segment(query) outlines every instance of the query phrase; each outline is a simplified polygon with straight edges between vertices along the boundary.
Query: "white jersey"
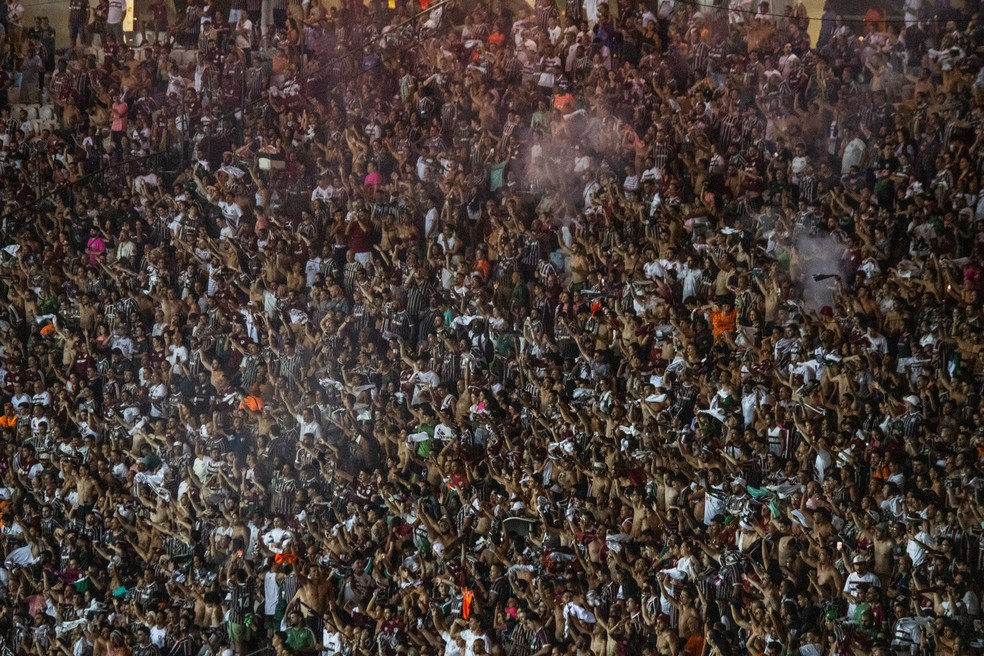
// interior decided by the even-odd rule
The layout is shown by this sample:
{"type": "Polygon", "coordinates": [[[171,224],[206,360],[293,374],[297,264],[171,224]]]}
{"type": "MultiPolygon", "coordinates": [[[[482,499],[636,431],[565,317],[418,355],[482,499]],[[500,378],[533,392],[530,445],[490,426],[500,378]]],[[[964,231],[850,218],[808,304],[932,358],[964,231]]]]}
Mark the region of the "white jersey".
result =
{"type": "Polygon", "coordinates": [[[279,600],[279,587],[277,581],[277,572],[269,571],[264,574],[263,584],[264,586],[264,614],[267,616],[272,616],[276,614],[276,610],[279,600]]]}

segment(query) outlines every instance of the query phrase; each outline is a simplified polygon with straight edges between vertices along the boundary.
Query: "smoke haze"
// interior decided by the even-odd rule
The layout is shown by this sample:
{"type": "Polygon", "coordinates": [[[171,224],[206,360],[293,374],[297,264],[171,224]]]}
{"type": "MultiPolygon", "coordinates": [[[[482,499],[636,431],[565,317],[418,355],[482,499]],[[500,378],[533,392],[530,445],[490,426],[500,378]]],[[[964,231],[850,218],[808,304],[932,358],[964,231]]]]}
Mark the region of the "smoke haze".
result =
{"type": "Polygon", "coordinates": [[[800,266],[800,279],[795,281],[799,283],[803,290],[803,303],[807,309],[816,311],[825,306],[833,306],[835,302],[836,281],[831,278],[816,281],[814,275],[845,274],[843,256],[846,247],[840,240],[831,235],[812,235],[804,231],[795,237],[795,244],[800,266]]]}

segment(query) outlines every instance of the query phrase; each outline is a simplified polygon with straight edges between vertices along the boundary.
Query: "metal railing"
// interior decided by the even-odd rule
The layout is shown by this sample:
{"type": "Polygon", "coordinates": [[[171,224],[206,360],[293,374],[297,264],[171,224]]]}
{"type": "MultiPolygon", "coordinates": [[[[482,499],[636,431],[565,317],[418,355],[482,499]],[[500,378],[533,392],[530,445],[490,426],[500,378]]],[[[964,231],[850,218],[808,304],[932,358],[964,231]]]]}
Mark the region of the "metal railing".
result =
{"type": "Polygon", "coordinates": [[[248,653],[244,656],[259,656],[262,654],[268,654],[275,653],[276,650],[271,646],[267,646],[258,649],[254,651],[248,653]]]}

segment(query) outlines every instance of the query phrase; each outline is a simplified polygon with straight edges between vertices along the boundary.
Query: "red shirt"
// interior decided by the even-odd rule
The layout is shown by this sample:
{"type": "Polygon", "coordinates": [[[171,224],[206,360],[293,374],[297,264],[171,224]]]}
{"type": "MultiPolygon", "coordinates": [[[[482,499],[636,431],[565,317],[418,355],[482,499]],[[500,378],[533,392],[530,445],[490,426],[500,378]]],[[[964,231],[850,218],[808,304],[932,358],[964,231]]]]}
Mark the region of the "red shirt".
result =
{"type": "Polygon", "coordinates": [[[362,222],[356,221],[349,234],[349,247],[356,253],[363,253],[372,251],[372,231],[364,228],[362,222]]]}

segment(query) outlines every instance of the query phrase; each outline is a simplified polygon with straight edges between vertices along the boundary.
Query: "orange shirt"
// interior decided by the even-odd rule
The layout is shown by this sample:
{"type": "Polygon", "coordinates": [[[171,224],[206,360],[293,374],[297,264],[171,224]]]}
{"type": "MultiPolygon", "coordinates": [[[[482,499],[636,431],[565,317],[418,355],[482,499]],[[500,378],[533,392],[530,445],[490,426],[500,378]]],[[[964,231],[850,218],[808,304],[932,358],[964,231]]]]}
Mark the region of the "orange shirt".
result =
{"type": "Polygon", "coordinates": [[[253,412],[257,412],[263,409],[263,404],[262,400],[259,396],[249,395],[244,398],[240,404],[240,409],[244,409],[253,412]]]}
{"type": "Polygon", "coordinates": [[[16,415],[9,417],[6,415],[2,415],[4,416],[0,416],[0,428],[14,428],[16,425],[18,420],[18,416],[16,415]]]}
{"type": "Polygon", "coordinates": [[[729,312],[715,311],[712,310],[709,314],[711,319],[713,336],[716,338],[726,333],[730,333],[734,330],[736,321],[737,311],[733,309],[729,312]]]}
{"type": "Polygon", "coordinates": [[[482,277],[483,279],[487,279],[490,273],[491,267],[490,263],[487,259],[483,259],[475,262],[473,269],[474,272],[478,272],[482,277]]]}
{"type": "Polygon", "coordinates": [[[554,108],[559,110],[564,114],[568,114],[574,111],[575,103],[573,95],[569,92],[554,96],[554,108]]]}
{"type": "Polygon", "coordinates": [[[687,641],[684,647],[684,650],[688,656],[702,656],[704,645],[704,637],[698,634],[690,637],[687,641]]]}

